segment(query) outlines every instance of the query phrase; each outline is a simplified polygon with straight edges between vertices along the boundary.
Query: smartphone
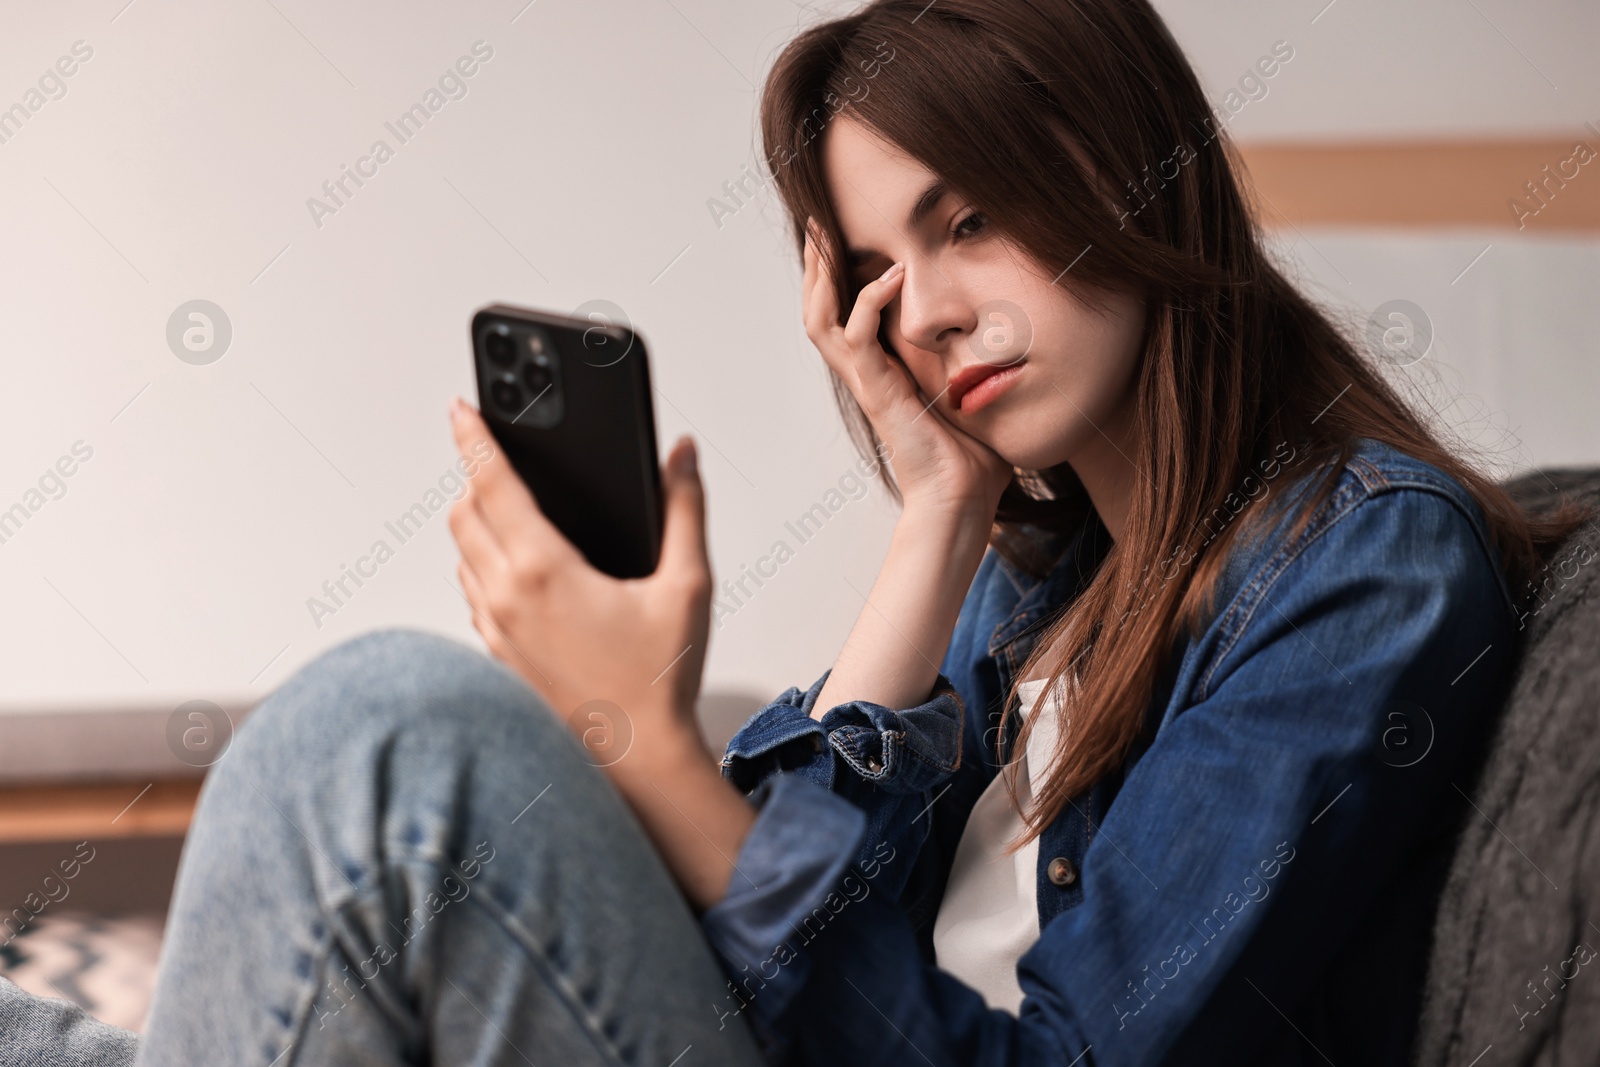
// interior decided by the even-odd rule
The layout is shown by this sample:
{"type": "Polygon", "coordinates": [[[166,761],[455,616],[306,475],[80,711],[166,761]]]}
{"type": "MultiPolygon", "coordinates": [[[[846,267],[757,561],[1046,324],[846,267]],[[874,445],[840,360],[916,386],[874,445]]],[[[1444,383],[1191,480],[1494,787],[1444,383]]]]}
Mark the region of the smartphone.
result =
{"type": "Polygon", "coordinates": [[[597,569],[622,579],[653,574],[659,558],[663,511],[647,353],[644,340],[629,326],[600,314],[584,317],[493,304],[475,312],[470,327],[480,410],[499,445],[545,514],[597,569]]]}

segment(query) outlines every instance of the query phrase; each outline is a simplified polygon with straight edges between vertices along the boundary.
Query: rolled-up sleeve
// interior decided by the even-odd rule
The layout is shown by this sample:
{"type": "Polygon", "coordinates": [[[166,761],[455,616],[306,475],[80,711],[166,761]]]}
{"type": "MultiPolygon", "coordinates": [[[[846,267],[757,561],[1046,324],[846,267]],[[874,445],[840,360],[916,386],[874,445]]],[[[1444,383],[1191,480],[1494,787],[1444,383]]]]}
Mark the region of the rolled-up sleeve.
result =
{"type": "Polygon", "coordinates": [[[794,686],[748,719],[729,742],[721,763],[723,775],[748,794],[768,777],[786,770],[851,799],[862,799],[858,785],[871,785],[891,794],[912,795],[926,791],[949,776],[960,764],[964,709],[958,692],[943,671],[938,673],[927,701],[900,711],[861,699],[832,707],[818,719],[811,716],[830,670],[803,692],[794,686]],[[845,777],[837,774],[841,764],[851,773],[845,777]]]}

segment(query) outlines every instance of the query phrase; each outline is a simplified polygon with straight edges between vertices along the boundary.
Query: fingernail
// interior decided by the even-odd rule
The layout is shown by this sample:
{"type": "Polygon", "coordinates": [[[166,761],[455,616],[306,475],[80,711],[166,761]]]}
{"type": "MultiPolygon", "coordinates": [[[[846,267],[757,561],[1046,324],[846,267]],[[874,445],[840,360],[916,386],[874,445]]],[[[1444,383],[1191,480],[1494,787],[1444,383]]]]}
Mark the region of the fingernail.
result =
{"type": "Polygon", "coordinates": [[[891,280],[904,270],[904,266],[903,262],[896,262],[889,267],[880,277],[879,281],[887,281],[891,280]]]}
{"type": "Polygon", "coordinates": [[[673,456],[673,461],[676,473],[683,476],[693,475],[696,471],[697,465],[697,457],[693,439],[689,435],[680,439],[673,456]]]}
{"type": "Polygon", "coordinates": [[[459,420],[462,414],[464,405],[459,396],[453,396],[450,401],[448,407],[449,414],[453,422],[459,420]]]}

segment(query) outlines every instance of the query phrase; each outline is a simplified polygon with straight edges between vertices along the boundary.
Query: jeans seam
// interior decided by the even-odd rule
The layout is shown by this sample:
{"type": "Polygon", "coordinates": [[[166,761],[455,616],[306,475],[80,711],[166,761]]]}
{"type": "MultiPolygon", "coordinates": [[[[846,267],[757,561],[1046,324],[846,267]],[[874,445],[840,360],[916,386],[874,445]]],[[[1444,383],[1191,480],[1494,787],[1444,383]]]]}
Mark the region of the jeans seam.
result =
{"type": "MultiPolygon", "coordinates": [[[[316,1013],[316,1005],[326,983],[331,989],[332,977],[333,948],[336,941],[331,922],[324,920],[326,928],[322,937],[318,940],[313,958],[312,978],[307,984],[307,993],[296,1006],[292,1016],[298,1021],[288,1029],[292,1036],[288,1047],[269,1067],[281,1064],[285,1067],[291,1067],[300,1061],[309,1037],[309,1024],[316,1013]]],[[[329,910],[336,914],[356,913],[359,919],[361,909],[378,905],[364,903],[360,892],[351,895],[341,903],[330,905],[329,910]]],[[[371,1007],[380,1017],[389,1018],[376,995],[368,995],[371,1007]]],[[[336,992],[333,997],[340,1005],[335,1016],[347,1005],[336,992]]],[[[373,979],[363,979],[362,992],[373,979]]]]}
{"type": "Polygon", "coordinates": [[[531,934],[509,913],[502,910],[493,902],[469,896],[463,899],[463,903],[474,903],[534,960],[546,979],[546,987],[556,994],[571,1016],[576,1020],[597,1050],[618,1067],[628,1067],[620,1052],[602,1032],[599,1021],[586,1008],[565,975],[538,946],[531,934]]]}
{"type": "Polygon", "coordinates": [[[315,1006],[323,984],[319,979],[329,973],[329,969],[333,936],[330,928],[318,941],[312,972],[314,978],[306,983],[305,991],[299,999],[291,1016],[295,1021],[288,1029],[288,1047],[279,1053],[279,1058],[272,1061],[269,1067],[281,1063],[286,1067],[291,1067],[301,1060],[301,1053],[305,1050],[311,1017],[315,1014],[315,1006]]]}

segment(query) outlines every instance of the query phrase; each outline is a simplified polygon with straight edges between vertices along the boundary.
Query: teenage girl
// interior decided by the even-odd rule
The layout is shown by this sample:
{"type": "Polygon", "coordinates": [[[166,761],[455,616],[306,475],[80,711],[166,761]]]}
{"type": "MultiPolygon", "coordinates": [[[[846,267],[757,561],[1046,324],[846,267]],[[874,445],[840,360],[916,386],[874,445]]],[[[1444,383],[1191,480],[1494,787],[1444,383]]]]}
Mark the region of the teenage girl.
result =
{"type": "MultiPolygon", "coordinates": [[[[708,749],[694,720],[713,590],[693,443],[680,441],[666,461],[667,522],[659,570],[646,580],[610,580],[560,536],[500,454],[483,463],[451,513],[463,588],[493,661],[444,639],[391,630],[340,646],[300,672],[253,715],[209,780],[184,859],[142,1063],[540,1064],[1405,1064],[1417,1021],[1434,909],[1467,798],[1516,658],[1516,598],[1575,516],[1527,517],[1401,401],[1383,369],[1292,286],[1265,253],[1223,122],[1146,0],[880,0],[800,34],[775,62],[761,102],[765,153],[803,264],[802,312],[863,452],[890,457],[884,480],[904,506],[881,571],[832,669],[752,715],[720,756],[708,749]]],[[[474,462],[490,436],[477,413],[457,402],[453,433],[474,462]]]]}

